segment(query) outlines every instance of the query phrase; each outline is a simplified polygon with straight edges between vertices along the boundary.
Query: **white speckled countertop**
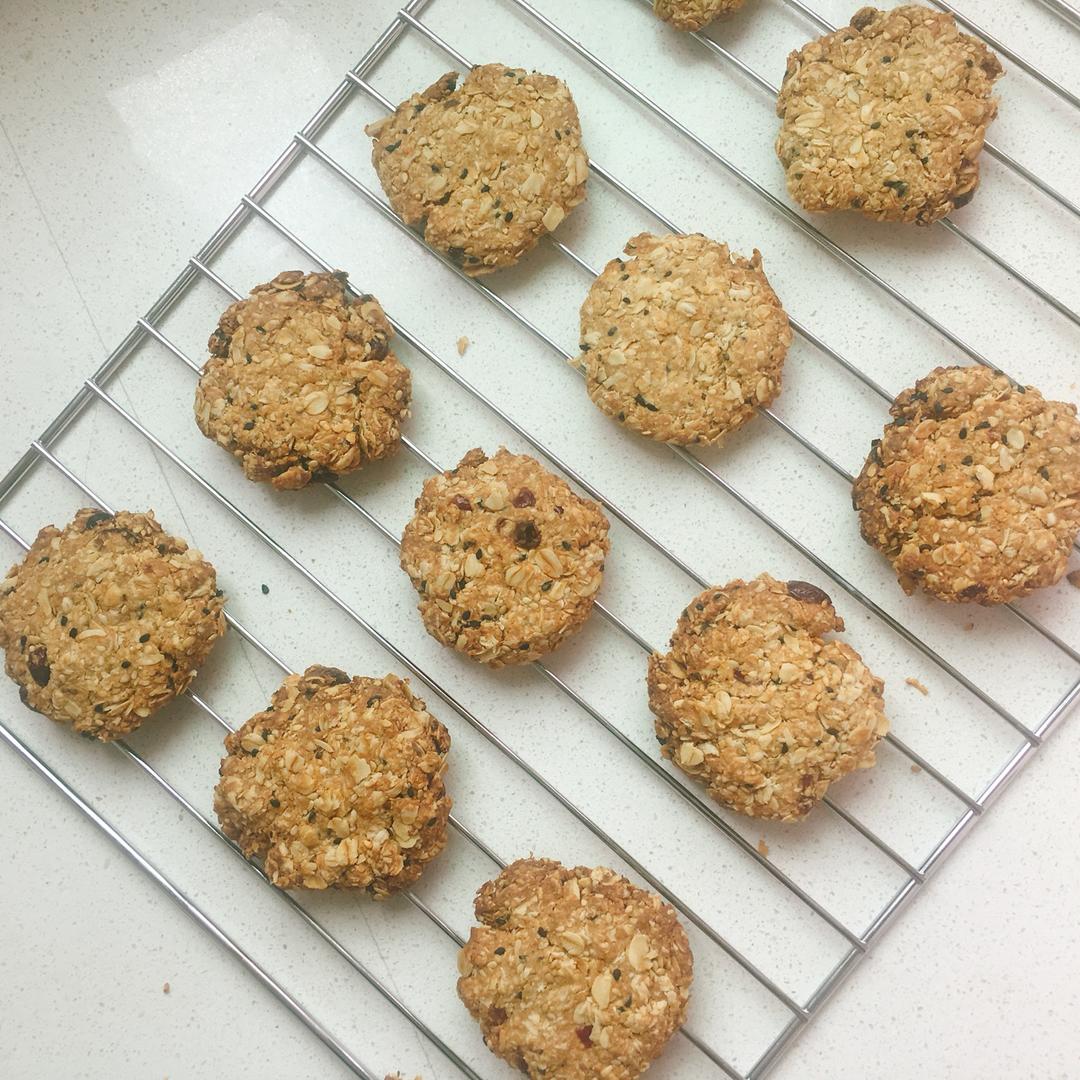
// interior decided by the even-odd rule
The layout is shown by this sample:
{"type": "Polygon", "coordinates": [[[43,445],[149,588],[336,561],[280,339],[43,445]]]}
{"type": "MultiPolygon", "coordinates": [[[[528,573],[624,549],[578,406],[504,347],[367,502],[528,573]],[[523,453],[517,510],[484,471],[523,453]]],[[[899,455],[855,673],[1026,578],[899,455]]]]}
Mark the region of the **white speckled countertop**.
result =
{"type": "MultiPolygon", "coordinates": [[[[9,388],[0,430],[0,473],[24,451],[358,58],[399,6],[394,0],[360,0],[337,8],[307,1],[0,3],[0,363],[9,388]]],[[[15,1080],[347,1076],[345,1068],[9,749],[0,746],[0,816],[9,851],[0,864],[0,1074],[15,1080]]],[[[1080,845],[1076,845],[1080,717],[1065,722],[774,1071],[778,1078],[1080,1077],[1080,845]]],[[[357,978],[339,965],[313,966],[311,940],[281,918],[254,881],[142,778],[24,711],[7,683],[0,688],[0,714],[378,1071],[457,1075],[416,1039],[401,1036],[357,978]]],[[[702,228],[743,248],[758,244],[784,302],[812,326],[823,326],[890,387],[952,355],[922,329],[867,313],[855,291],[834,293],[778,222],[766,218],[702,161],[650,157],[654,123],[644,119],[627,141],[623,113],[603,123],[603,109],[614,107],[576,67],[568,71],[596,159],[636,172],[637,187],[664,165],[671,198],[663,203],[685,225],[702,228]]],[[[1080,364],[1077,330],[993,273],[972,252],[918,253],[908,236],[882,232],[880,250],[857,222],[841,221],[829,233],[904,286],[1003,365],[1058,395],[1074,397],[1080,364]]],[[[744,84],[643,15],[636,0],[536,1],[542,10],[565,12],[576,32],[720,144],[726,127],[761,130],[740,160],[775,191],[769,111],[724,114],[722,94],[744,84]],[[664,97],[673,61],[697,93],[664,97]]],[[[994,164],[988,167],[986,189],[958,219],[1075,307],[1080,306],[1080,228],[994,164]]],[[[1004,109],[990,136],[1076,199],[1080,197],[1080,119],[1017,71],[1003,85],[1004,109]]],[[[963,0],[961,8],[1078,92],[1080,33],[1064,30],[1036,1],[963,0]]],[[[324,632],[332,663],[337,623],[301,624],[304,593],[263,553],[254,582],[238,551],[228,587],[238,609],[284,626],[284,650],[324,632]]],[[[791,415],[851,468],[883,412],[852,393],[852,422],[836,427],[836,401],[805,375],[809,350],[796,357],[784,403],[791,415]]],[[[421,323],[424,338],[451,357],[459,333],[477,341],[472,375],[486,387],[527,348],[471,307],[468,292],[421,323]]],[[[405,993],[453,960],[431,954],[421,932],[395,954],[391,937],[412,934],[409,909],[365,916],[360,937],[372,964],[405,993]]],[[[786,50],[809,34],[778,0],[758,0],[757,26],[749,13],[715,36],[776,78],[786,50]]],[[[897,685],[906,659],[882,645],[881,663],[896,668],[887,698],[897,731],[956,730],[949,747],[962,764],[967,716],[936,683],[928,700],[897,685]]],[[[191,707],[176,722],[190,725],[191,742],[142,731],[135,743],[158,752],[204,810],[217,735],[191,707]]],[[[116,477],[127,468],[132,492],[154,492],[154,463],[129,457],[104,421],[88,421],[66,458],[84,475],[116,477]]],[[[400,268],[385,262],[387,248],[353,249],[349,267],[399,318],[423,318],[407,309],[422,256],[402,247],[400,268]]],[[[1049,693],[1052,674],[996,633],[997,622],[978,626],[985,657],[1020,703],[1049,693]]],[[[579,399],[567,457],[621,493],[615,440],[579,399]]],[[[424,388],[418,398],[417,435],[446,460],[468,437],[457,432],[464,419],[449,403],[436,423],[438,397],[424,388]]],[[[462,767],[458,808],[491,840],[513,810],[462,767]],[[470,813],[470,800],[491,797],[484,814],[470,813]]],[[[821,892],[856,911],[861,878],[846,879],[843,852],[816,867],[821,892]]],[[[1080,620],[1066,584],[1033,609],[1077,644],[1080,620]]],[[[678,876],[706,853],[679,829],[649,852],[678,876]]],[[[134,410],[158,419],[139,363],[113,385],[116,396],[134,410]]],[[[888,574],[855,544],[849,556],[891,610],[903,609],[888,574]]],[[[766,951],[776,913],[748,899],[739,925],[754,947],[766,951]]],[[[410,597],[387,592],[385,609],[412,647],[433,658],[413,622],[410,597]]],[[[628,229],[612,216],[611,232],[565,231],[595,264],[628,229]]],[[[639,619],[647,634],[666,637],[668,608],[653,608],[630,589],[621,612],[639,619]]],[[[358,124],[369,102],[330,141],[367,183],[358,124]]],[[[365,497],[395,522],[405,504],[388,493],[390,472],[363,479],[365,497]]],[[[294,262],[277,240],[266,246],[275,265],[262,278],[249,254],[222,271],[259,281],[294,262]]],[[[253,697],[208,671],[221,708],[242,721],[253,697]]],[[[379,72],[387,96],[403,96],[422,61],[406,51],[402,67],[379,72]]],[[[740,1035],[724,1028],[724,1001],[696,1001],[699,1034],[740,1035]]],[[[184,519],[203,549],[216,555],[229,533],[197,515],[184,519]]],[[[580,279],[552,277],[550,300],[572,323],[580,279]]],[[[565,666],[621,708],[616,678],[607,684],[569,650],[565,666]]],[[[11,511],[25,535],[54,507],[25,496],[11,511]]],[[[225,459],[192,441],[216,481],[242,496],[225,459]]],[[[478,1042],[462,1010],[432,1006],[441,1028],[478,1042]]],[[[301,173],[279,212],[293,214],[321,194],[301,173]]],[[[174,332],[194,351],[218,296],[174,332]]],[[[674,1052],[648,1075],[715,1075],[674,1052]]],[[[507,37],[500,59],[543,67],[551,42],[534,54],[507,37]]],[[[622,798],[614,756],[597,772],[596,787],[610,803],[622,798]]],[[[570,374],[549,369],[537,397],[577,392],[570,374]]],[[[756,572],[757,550],[739,551],[717,574],[756,572]]],[[[448,37],[456,30],[451,0],[435,0],[431,17],[448,37]]],[[[751,469],[753,442],[741,438],[729,451],[733,470],[751,469]]],[[[386,555],[368,535],[362,547],[335,549],[341,561],[386,555]]],[[[741,906],[732,881],[714,887],[720,912],[741,906]]],[[[850,632],[871,636],[868,620],[845,595],[850,632]]],[[[615,563],[611,594],[631,581],[633,564],[615,563]]],[[[356,916],[339,903],[321,908],[335,927],[356,916]]],[[[851,785],[861,804],[873,808],[874,780],[851,785]]],[[[820,0],[815,5],[835,22],[852,5],[820,0]]],[[[598,188],[594,227],[603,228],[610,196],[598,188]]],[[[550,706],[551,733],[580,722],[550,706]]],[[[485,1077],[509,1075],[482,1054],[474,1059],[485,1077]]],[[[161,516],[175,519],[188,497],[177,490],[161,516]]],[[[506,279],[509,295],[521,303],[527,279],[506,279]]],[[[777,858],[799,841],[769,834],[777,858]]],[[[597,629],[593,655],[615,657],[597,629]]],[[[400,490],[410,496],[420,474],[413,466],[400,490]]],[[[806,844],[826,853],[825,838],[808,830],[806,844]]],[[[317,232],[316,247],[331,244],[333,229],[317,232]]],[[[695,538],[715,524],[694,518],[695,538]]],[[[15,546],[6,541],[0,560],[11,561],[15,546]]],[[[663,512],[641,495],[640,510],[663,512]]]]}

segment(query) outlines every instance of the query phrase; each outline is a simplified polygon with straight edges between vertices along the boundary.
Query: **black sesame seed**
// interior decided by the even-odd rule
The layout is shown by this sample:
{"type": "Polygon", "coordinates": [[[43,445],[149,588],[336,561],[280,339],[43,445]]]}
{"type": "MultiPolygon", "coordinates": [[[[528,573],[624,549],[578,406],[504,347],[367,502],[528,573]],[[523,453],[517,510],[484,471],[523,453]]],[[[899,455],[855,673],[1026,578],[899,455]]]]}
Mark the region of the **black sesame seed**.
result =
{"type": "Polygon", "coordinates": [[[141,643],[147,643],[150,639],[150,633],[145,633],[139,637],[138,640],[141,643]]]}
{"type": "Polygon", "coordinates": [[[130,667],[131,665],[130,661],[126,660],[122,660],[120,666],[125,669],[130,667]]]}
{"type": "Polygon", "coordinates": [[[265,583],[260,586],[263,595],[268,595],[270,590],[268,586],[265,583]]]}
{"type": "Polygon", "coordinates": [[[79,632],[77,628],[73,626],[69,630],[69,637],[73,638],[77,637],[78,632],[79,632]]]}

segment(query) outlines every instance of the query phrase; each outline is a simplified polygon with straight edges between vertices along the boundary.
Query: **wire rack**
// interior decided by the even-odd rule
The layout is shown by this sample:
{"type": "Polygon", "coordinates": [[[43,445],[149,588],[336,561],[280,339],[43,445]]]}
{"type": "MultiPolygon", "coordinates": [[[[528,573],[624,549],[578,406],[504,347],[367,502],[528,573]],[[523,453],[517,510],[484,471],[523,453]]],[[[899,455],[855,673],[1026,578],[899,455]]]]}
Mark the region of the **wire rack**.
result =
{"type": "MultiPolygon", "coordinates": [[[[915,375],[946,356],[993,362],[844,240],[807,221],[729,153],[576,38],[565,2],[558,20],[524,0],[483,0],[467,17],[438,0],[410,0],[148,312],[0,482],[1,531],[22,549],[50,506],[172,504],[191,535],[203,534],[230,598],[230,634],[184,701],[227,731],[265,701],[265,687],[289,669],[277,641],[306,642],[296,664],[331,660],[309,642],[349,640],[342,666],[359,671],[358,642],[420,683],[455,737],[450,784],[458,797],[450,849],[415,889],[377,915],[390,936],[434,935],[447,976],[406,984],[386,972],[384,950],[339,928],[356,904],[262,890],[325,951],[362,979],[386,1016],[388,1046],[415,1031],[425,1076],[509,1076],[452,1003],[453,952],[469,922],[470,893],[513,851],[611,863],[658,891],[679,910],[692,936],[698,972],[691,1018],[655,1070],[662,1076],[763,1078],[1080,695],[1080,623],[1060,596],[973,614],[900,598],[887,570],[855,540],[838,549],[833,533],[855,534],[851,520],[837,522],[857,462],[901,383],[888,364],[857,362],[793,314],[797,343],[790,362],[833,388],[816,409],[797,375],[778,404],[721,452],[630,444],[593,412],[569,367],[577,306],[597,265],[640,229],[699,229],[728,240],[722,226],[705,227],[692,179],[680,196],[674,144],[720,187],[748,201],[723,207],[732,222],[745,206],[772,219],[766,262],[774,272],[795,235],[815,265],[831,265],[872,301],[871,313],[926,334],[928,362],[913,360],[915,375]],[[689,596],[743,568],[829,583],[858,648],[887,679],[893,727],[876,770],[840,785],[798,831],[760,825],[727,814],[655,753],[643,704],[642,664],[689,596]],[[484,281],[469,280],[396,219],[372,181],[360,126],[448,68],[496,58],[562,73],[575,91],[589,137],[590,90],[609,94],[641,158],[635,176],[665,178],[646,199],[601,157],[591,161],[590,201],[519,268],[484,281]],[[399,460],[289,500],[246,484],[220,453],[191,431],[189,399],[213,314],[255,282],[295,264],[352,268],[354,283],[383,298],[416,386],[416,417],[399,460]],[[521,672],[481,673],[423,638],[403,576],[379,569],[395,562],[399,530],[422,475],[452,463],[476,433],[537,454],[605,508],[616,524],[608,588],[581,640],[521,672]],[[475,361],[427,345],[417,321],[453,342],[460,325],[483,319],[494,347],[475,361]],[[251,565],[293,604],[269,617],[236,584],[251,565]],[[237,661],[264,666],[249,699],[229,688],[220,656],[237,661]],[[900,694],[905,671],[930,684],[930,699],[900,694]],[[317,603],[313,625],[289,638],[280,628],[317,603]],[[521,351],[536,382],[521,389],[521,370],[503,354],[521,351]],[[347,569],[361,562],[377,582],[361,589],[347,569]],[[381,285],[379,258],[398,263],[395,282],[381,285]],[[851,414],[846,433],[837,433],[836,413],[851,414]],[[682,206],[674,221],[659,204],[682,206]]],[[[62,738],[20,725],[0,723],[2,739],[59,790],[360,1077],[374,1077],[367,1037],[321,1021],[246,940],[210,913],[56,772],[62,738]]],[[[177,764],[160,722],[107,750],[158,789],[266,883],[206,814],[218,732],[186,786],[149,758],[177,764]]],[[[1004,296],[1064,325],[1080,326],[1072,305],[949,218],[926,234],[949,233],[962,259],[981,260],[1004,296]]],[[[749,60],[703,33],[679,40],[692,77],[720,76],[767,107],[777,89],[749,60]]],[[[1080,216],[1074,199],[992,143],[987,152],[1068,230],[1080,216]]],[[[945,3],[937,2],[1062,104],[1080,108],[1076,95],[945,3]]],[[[802,0],[772,4],[816,33],[830,24],[802,0]]],[[[645,32],[648,0],[624,0],[626,23],[645,32]]],[[[1062,0],[1037,0],[1074,30],[1077,10],[1062,0]]]]}

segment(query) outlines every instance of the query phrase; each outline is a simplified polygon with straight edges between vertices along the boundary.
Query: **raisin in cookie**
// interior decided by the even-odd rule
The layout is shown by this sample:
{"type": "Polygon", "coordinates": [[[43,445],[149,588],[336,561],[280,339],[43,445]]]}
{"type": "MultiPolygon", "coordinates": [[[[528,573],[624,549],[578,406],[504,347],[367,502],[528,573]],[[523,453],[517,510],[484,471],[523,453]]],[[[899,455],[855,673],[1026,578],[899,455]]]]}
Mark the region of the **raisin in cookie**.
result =
{"type": "Polygon", "coordinates": [[[648,665],[648,694],[662,753],[688,774],[706,782],[710,795],[725,806],[751,816],[792,821],[805,816],[823,796],[831,783],[852,771],[874,765],[874,747],[888,730],[882,699],[883,683],[870,672],[850,645],[823,637],[844,627],[827,594],[802,581],[780,582],[764,574],[750,582],[739,580],[701,593],[682,613],[667,654],[651,654],[648,665]]]}
{"type": "Polygon", "coordinates": [[[409,415],[410,373],[387,346],[393,332],[378,302],[368,294],[350,299],[344,272],[307,274],[291,270],[252,290],[250,297],[229,306],[209,342],[211,357],[204,366],[196,391],[195,414],[201,431],[240,459],[249,479],[269,482],[277,489],[299,489],[318,477],[333,478],[391,453],[399,446],[401,422],[409,415]]]}
{"type": "Polygon", "coordinates": [[[695,31],[702,29],[718,17],[729,14],[741,8],[744,0],[654,0],[654,11],[658,17],[680,30],[695,31]]]}
{"type": "Polygon", "coordinates": [[[970,201],[979,182],[978,160],[987,127],[998,109],[991,90],[1003,71],[996,57],[981,41],[959,32],[952,16],[914,4],[883,11],[867,6],[856,13],[850,24],[790,54],[776,109],[783,122],[776,146],[792,198],[809,211],[856,209],[875,219],[929,224],[970,201]]]}
{"type": "Polygon", "coordinates": [[[467,274],[475,276],[513,265],[546,233],[555,229],[572,209],[584,200],[588,168],[576,106],[565,84],[552,76],[491,64],[474,67],[457,88],[457,72],[449,72],[426,90],[402,103],[392,114],[364,129],[373,139],[372,162],[393,208],[408,225],[420,227],[428,244],[455,260],[467,274]]]}
{"type": "Polygon", "coordinates": [[[748,261],[700,234],[656,236],[645,233],[632,238],[624,249],[629,258],[610,261],[593,284],[581,310],[581,354],[576,361],[585,373],[590,397],[604,412],[642,434],[660,441],[682,444],[715,443],[748,420],[758,406],[768,406],[780,391],[782,365],[792,338],[787,318],[762,269],[758,251],[748,261]]]}
{"type": "Polygon", "coordinates": [[[20,686],[20,698],[31,708],[80,732],[106,741],[132,732],[155,710],[185,690],[225,628],[223,605],[213,567],[185,542],[164,532],[150,511],[145,514],[82,509],[62,531],[51,525],[41,530],[21,563],[13,567],[0,585],[0,646],[6,650],[6,672],[20,686]]]}
{"type": "Polygon", "coordinates": [[[633,1080],[649,1066],[684,1020],[692,977],[692,959],[686,935],[671,907],[608,868],[567,868],[551,860],[525,859],[513,863],[479,890],[474,911],[481,925],[473,928],[459,956],[458,994],[481,1028],[485,1042],[494,1053],[529,1076],[546,1080],[633,1080]]]}
{"type": "Polygon", "coordinates": [[[1003,375],[981,366],[939,368],[898,397],[890,410],[894,419],[875,442],[853,489],[853,505],[859,514],[862,537],[892,561],[902,588],[911,594],[918,586],[941,600],[1000,604],[1060,580],[1080,527],[1080,426],[1074,405],[1045,400],[1035,388],[1017,386],[1003,375]]]}
{"type": "Polygon", "coordinates": [[[532,660],[550,651],[584,622],[593,606],[609,548],[608,522],[596,503],[583,499],[531,457],[511,454],[503,447],[490,459],[478,448],[467,453],[457,467],[427,480],[402,540],[401,563],[420,596],[419,610],[429,634],[492,668],[532,660]]]}
{"type": "Polygon", "coordinates": [[[442,780],[451,739],[443,726],[410,691],[406,682],[390,674],[381,679],[352,677],[334,668],[311,666],[301,675],[290,675],[274,694],[269,706],[227,737],[214,804],[224,832],[238,843],[246,855],[261,857],[270,880],[281,888],[359,888],[380,900],[412,884],[444,846],[451,803],[442,780]]]}

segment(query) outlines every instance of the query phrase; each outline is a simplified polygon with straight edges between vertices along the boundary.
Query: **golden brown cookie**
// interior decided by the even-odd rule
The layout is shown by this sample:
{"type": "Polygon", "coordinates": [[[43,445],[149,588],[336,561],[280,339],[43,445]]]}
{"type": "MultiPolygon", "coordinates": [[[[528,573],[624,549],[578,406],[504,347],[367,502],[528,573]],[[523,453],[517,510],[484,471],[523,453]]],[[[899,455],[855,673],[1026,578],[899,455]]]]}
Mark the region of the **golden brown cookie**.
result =
{"type": "Polygon", "coordinates": [[[436,639],[492,667],[526,662],[544,655],[579,628],[592,610],[609,548],[608,522],[597,504],[576,495],[563,480],[544,469],[535,459],[500,449],[491,459],[480,448],[468,452],[455,469],[427,479],[401,542],[401,567],[408,573],[421,599],[418,606],[426,628],[436,639]]]}
{"type": "Polygon", "coordinates": [[[377,300],[367,294],[352,299],[346,291],[347,275],[342,272],[306,274],[291,270],[252,290],[250,297],[228,307],[209,342],[211,357],[204,366],[195,395],[195,415],[201,431],[240,459],[249,479],[269,482],[277,489],[299,489],[315,478],[333,478],[392,453],[399,444],[401,422],[409,415],[410,373],[388,347],[393,332],[377,300]]]}
{"type": "Polygon", "coordinates": [[[729,14],[741,8],[744,0],[654,0],[653,7],[656,15],[679,30],[694,31],[702,29],[718,17],[729,14]]]}
{"type": "Polygon", "coordinates": [[[992,87],[1003,71],[996,56],[979,40],[959,32],[952,16],[920,5],[906,5],[884,12],[868,6],[855,13],[850,24],[790,54],[776,109],[783,121],[776,145],[792,197],[808,211],[855,209],[874,219],[929,224],[970,201],[979,181],[978,159],[988,125],[998,110],[992,87]]]}
{"type": "Polygon", "coordinates": [[[1000,604],[1059,581],[1080,528],[1080,426],[1074,405],[1045,400],[1035,388],[1016,386],[1007,377],[982,366],[938,368],[898,397],[890,410],[894,419],[875,442],[852,491],[863,538],[892,561],[902,588],[909,594],[919,587],[942,600],[1000,604]]]}
{"type": "Polygon", "coordinates": [[[222,829],[250,856],[259,856],[272,883],[282,888],[359,888],[380,900],[411,885],[444,846],[451,803],[442,780],[451,739],[443,726],[410,691],[406,682],[392,675],[378,678],[349,677],[335,668],[311,666],[301,675],[290,675],[274,694],[269,706],[227,737],[214,804],[222,829]]]}
{"type": "Polygon", "coordinates": [[[726,806],[750,816],[795,821],[808,813],[825,794],[830,784],[853,770],[874,765],[874,746],[889,730],[882,701],[883,683],[871,673],[850,645],[823,637],[845,627],[825,592],[801,581],[780,582],[764,574],[749,582],[738,580],[702,593],[681,614],[668,653],[649,656],[647,690],[661,752],[688,774],[706,782],[710,796],[726,806]]]}
{"type": "Polygon", "coordinates": [[[556,77],[495,64],[474,67],[457,87],[458,74],[450,71],[428,89],[400,104],[393,114],[367,126],[366,133],[373,138],[372,162],[393,208],[408,225],[420,227],[427,243],[456,261],[468,275],[477,276],[515,264],[545,233],[553,231],[573,208],[584,200],[588,166],[576,107],[567,87],[556,77]]]}
{"type": "Polygon", "coordinates": [[[459,956],[458,994],[480,1026],[486,1043],[494,1053],[530,1077],[551,1080],[633,1080],[649,1066],[684,1020],[692,977],[692,959],[686,935],[670,905],[607,868],[567,868],[552,860],[524,859],[513,863],[478,891],[474,911],[481,925],[473,928],[459,956]]]}
{"type": "Polygon", "coordinates": [[[660,441],[684,444],[715,443],[751,418],[756,407],[769,405],[780,391],[782,366],[792,338],[788,320],[763,271],[758,251],[747,261],[700,234],[656,236],[645,233],[632,238],[624,248],[629,260],[613,259],[596,278],[581,309],[581,353],[576,362],[586,375],[589,396],[604,412],[642,434],[660,441]]]}
{"type": "Polygon", "coordinates": [[[223,603],[213,567],[183,541],[164,532],[149,511],[145,514],[82,509],[62,531],[51,525],[41,529],[23,561],[13,567],[0,585],[0,646],[6,650],[6,672],[20,686],[20,696],[25,705],[80,732],[104,740],[118,739],[136,729],[153,711],[184,691],[225,629],[223,603]]]}

